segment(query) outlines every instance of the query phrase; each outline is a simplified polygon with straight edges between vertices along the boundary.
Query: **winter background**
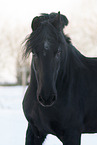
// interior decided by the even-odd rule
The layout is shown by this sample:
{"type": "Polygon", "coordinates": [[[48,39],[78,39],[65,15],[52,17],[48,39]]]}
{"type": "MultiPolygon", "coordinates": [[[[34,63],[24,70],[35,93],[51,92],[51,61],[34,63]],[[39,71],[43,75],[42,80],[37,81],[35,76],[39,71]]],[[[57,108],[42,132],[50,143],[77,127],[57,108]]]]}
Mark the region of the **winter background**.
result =
{"type": "MultiPolygon", "coordinates": [[[[31,56],[26,60],[22,59],[22,53],[21,45],[26,35],[28,35],[31,31],[30,25],[33,17],[45,12],[46,13],[56,12],[60,11],[60,12],[68,17],[70,23],[68,27],[63,31],[68,34],[69,34],[72,39],[73,44],[78,48],[80,52],[87,56],[94,57],[92,56],[97,56],[97,0],[59,0],[61,1],[53,0],[55,1],[48,0],[50,1],[43,0],[39,1],[27,0],[0,0],[0,145],[25,145],[25,137],[27,126],[27,122],[24,116],[22,109],[22,102],[24,94],[27,88],[27,84],[29,83],[30,65],[31,56]]],[[[85,134],[81,136],[81,145],[97,145],[97,134],[85,134]]],[[[48,135],[43,145],[63,145],[58,138],[52,135],[48,135]]]]}

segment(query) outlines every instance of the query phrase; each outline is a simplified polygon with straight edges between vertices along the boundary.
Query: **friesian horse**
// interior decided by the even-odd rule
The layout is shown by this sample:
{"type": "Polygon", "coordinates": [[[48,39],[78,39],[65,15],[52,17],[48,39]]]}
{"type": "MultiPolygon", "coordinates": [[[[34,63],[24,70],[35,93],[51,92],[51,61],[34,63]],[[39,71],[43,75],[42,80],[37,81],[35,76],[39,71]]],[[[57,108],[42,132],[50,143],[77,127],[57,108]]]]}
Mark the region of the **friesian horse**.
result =
{"type": "Polygon", "coordinates": [[[25,44],[25,54],[26,56],[31,53],[33,53],[31,68],[31,73],[30,82],[27,90],[24,97],[23,102],[23,108],[25,116],[28,121],[28,128],[26,134],[26,145],[42,145],[43,142],[47,134],[52,134],[57,136],[63,143],[63,145],[80,145],[81,135],[83,133],[97,133],[97,58],[89,58],[84,56],[73,46],[69,37],[63,33],[63,28],[68,25],[68,20],[65,15],[61,15],[59,11],[58,13],[44,14],[38,17],[35,17],[32,22],[31,27],[33,31],[26,39],[25,44]]]}

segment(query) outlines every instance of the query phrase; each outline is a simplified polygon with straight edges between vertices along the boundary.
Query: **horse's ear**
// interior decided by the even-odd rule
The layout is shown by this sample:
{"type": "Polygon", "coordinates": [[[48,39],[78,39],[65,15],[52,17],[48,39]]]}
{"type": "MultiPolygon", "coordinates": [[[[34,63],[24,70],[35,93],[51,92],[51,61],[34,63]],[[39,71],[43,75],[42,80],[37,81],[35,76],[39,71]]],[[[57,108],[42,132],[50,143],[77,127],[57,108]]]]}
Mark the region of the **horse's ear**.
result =
{"type": "Polygon", "coordinates": [[[66,16],[60,14],[60,13],[59,11],[55,18],[53,22],[52,23],[55,28],[56,26],[56,29],[61,30],[66,26],[68,25],[68,20],[66,16]]]}
{"type": "Polygon", "coordinates": [[[68,25],[69,22],[66,16],[62,15],[61,16],[61,20],[62,26],[63,28],[68,25]]]}
{"type": "Polygon", "coordinates": [[[39,17],[35,17],[32,21],[31,26],[32,30],[35,31],[40,25],[40,18],[39,17]]]}

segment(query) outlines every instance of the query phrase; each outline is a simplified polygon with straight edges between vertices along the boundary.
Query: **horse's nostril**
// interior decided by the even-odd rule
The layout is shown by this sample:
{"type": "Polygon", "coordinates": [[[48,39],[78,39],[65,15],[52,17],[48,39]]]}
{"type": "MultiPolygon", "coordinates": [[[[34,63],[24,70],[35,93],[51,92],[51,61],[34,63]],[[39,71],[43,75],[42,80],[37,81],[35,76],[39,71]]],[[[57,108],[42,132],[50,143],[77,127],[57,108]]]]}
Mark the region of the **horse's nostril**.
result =
{"type": "Polygon", "coordinates": [[[52,101],[53,103],[56,99],[56,95],[52,95],[52,101]]]}
{"type": "Polygon", "coordinates": [[[40,96],[38,97],[40,102],[44,102],[43,98],[40,96]]]}

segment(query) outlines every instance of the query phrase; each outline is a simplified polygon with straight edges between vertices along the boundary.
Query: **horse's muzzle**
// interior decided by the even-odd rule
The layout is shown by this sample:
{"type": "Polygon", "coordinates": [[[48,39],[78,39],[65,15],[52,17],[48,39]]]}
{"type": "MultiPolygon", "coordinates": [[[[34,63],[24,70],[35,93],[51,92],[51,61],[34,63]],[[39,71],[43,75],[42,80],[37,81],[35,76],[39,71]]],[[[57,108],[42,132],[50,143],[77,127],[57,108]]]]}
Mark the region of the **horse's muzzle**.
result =
{"type": "Polygon", "coordinates": [[[38,102],[44,107],[51,107],[51,106],[55,104],[53,103],[55,103],[57,99],[57,95],[56,94],[52,94],[48,97],[44,96],[46,97],[40,96],[42,95],[37,96],[38,102]]]}

